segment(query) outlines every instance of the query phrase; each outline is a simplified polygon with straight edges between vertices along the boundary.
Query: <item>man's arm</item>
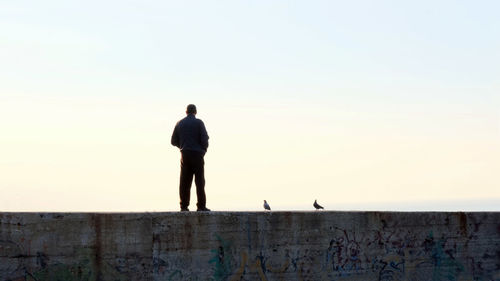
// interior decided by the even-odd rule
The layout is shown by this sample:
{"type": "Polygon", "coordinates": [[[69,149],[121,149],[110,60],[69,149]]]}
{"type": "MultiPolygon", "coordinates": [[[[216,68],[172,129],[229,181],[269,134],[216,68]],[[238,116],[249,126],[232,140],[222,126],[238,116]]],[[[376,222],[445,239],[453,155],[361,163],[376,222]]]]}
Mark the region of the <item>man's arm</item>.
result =
{"type": "Polygon", "coordinates": [[[201,146],[206,152],[209,145],[208,141],[209,139],[209,137],[204,124],[203,121],[200,120],[200,134],[201,146]]]}
{"type": "Polygon", "coordinates": [[[179,137],[178,128],[178,124],[176,124],[176,125],[173,132],[171,139],[171,143],[172,145],[180,148],[179,137]]]}

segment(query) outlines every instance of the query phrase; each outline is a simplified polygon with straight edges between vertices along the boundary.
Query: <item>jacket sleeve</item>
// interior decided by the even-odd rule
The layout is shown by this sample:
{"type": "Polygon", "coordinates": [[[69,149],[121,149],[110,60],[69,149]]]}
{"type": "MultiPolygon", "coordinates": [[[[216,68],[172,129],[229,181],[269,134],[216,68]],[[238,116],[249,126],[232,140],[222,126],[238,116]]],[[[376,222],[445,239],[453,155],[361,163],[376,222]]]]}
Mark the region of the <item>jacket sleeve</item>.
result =
{"type": "Polygon", "coordinates": [[[171,139],[171,143],[173,146],[180,147],[179,138],[178,128],[178,124],[176,124],[176,125],[173,132],[171,139]]]}
{"type": "Polygon", "coordinates": [[[204,150],[207,151],[209,144],[208,139],[209,141],[209,137],[204,124],[203,121],[200,120],[200,135],[201,145],[204,150]]]}

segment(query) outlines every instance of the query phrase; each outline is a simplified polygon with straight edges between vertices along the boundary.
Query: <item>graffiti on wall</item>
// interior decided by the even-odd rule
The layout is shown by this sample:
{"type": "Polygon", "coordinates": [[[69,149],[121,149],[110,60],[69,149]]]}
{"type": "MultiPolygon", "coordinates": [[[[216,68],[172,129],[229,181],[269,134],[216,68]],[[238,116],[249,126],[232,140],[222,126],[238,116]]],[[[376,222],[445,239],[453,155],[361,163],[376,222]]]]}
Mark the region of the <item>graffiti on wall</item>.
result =
{"type": "MultiPolygon", "coordinates": [[[[240,251],[231,247],[232,243],[217,236],[220,246],[212,251],[214,256],[210,261],[213,267],[213,280],[352,280],[395,281],[458,281],[472,280],[485,281],[498,280],[498,268],[492,267],[486,269],[482,261],[473,257],[463,256],[468,238],[454,235],[435,237],[432,231],[424,235],[407,231],[376,231],[365,233],[359,233],[339,228],[328,244],[322,249],[309,249],[305,247],[292,247],[282,248],[272,247],[252,252],[246,250],[240,251]]],[[[481,256],[498,256],[498,249],[491,248],[483,252],[481,256]]]]}

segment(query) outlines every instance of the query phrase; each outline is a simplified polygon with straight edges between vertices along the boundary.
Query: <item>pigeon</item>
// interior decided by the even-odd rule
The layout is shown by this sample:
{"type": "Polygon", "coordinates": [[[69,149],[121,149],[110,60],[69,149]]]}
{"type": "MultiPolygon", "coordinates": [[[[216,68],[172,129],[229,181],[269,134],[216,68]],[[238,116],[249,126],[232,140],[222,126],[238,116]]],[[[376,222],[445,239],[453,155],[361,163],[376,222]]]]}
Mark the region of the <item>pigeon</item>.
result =
{"type": "Polygon", "coordinates": [[[317,200],[315,200],[313,205],[317,211],[319,209],[325,209],[317,203],[317,200]]]}
{"type": "Polygon", "coordinates": [[[269,205],[265,199],[264,201],[264,205],[263,205],[266,210],[271,210],[270,206],[269,205]]]}

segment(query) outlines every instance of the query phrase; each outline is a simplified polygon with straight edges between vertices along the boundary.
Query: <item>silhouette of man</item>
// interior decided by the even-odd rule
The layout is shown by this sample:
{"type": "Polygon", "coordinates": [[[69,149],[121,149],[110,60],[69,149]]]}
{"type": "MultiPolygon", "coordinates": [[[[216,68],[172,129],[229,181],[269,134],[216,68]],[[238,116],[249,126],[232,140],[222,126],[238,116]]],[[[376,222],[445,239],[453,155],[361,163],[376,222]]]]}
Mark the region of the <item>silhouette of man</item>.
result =
{"type": "Polygon", "coordinates": [[[204,171],[204,156],[207,150],[209,137],[204,124],[202,120],[196,118],[197,110],[195,104],[188,104],[186,111],[187,116],[181,120],[177,122],[172,135],[171,144],[179,148],[181,152],[181,166],[179,190],[180,198],[180,205],[181,211],[189,211],[188,207],[190,203],[190,192],[194,174],[197,194],[197,211],[211,211],[206,206],[205,184],[204,171]]]}

